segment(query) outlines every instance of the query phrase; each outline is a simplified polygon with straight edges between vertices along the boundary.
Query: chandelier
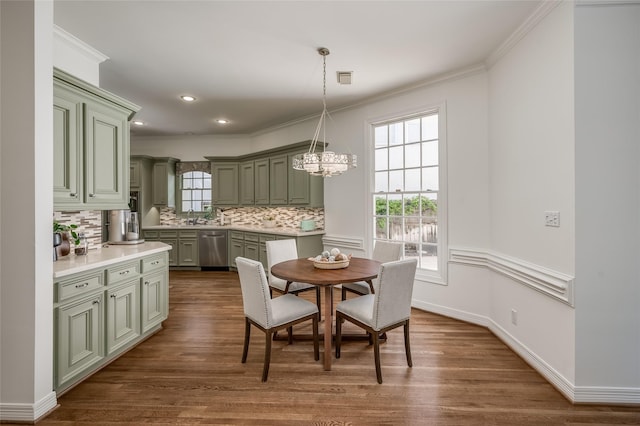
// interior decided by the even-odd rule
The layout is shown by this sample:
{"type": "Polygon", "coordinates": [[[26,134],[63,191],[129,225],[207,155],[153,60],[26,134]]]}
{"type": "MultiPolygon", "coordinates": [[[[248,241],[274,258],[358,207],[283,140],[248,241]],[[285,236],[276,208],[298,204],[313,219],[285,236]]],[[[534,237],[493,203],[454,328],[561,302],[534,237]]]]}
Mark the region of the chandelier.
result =
{"type": "Polygon", "coordinates": [[[327,177],[336,176],[341,174],[350,168],[355,168],[357,165],[357,157],[353,154],[341,154],[326,150],[326,142],[322,144],[323,148],[322,151],[316,152],[317,143],[321,132],[323,140],[325,140],[326,130],[326,119],[329,115],[326,106],[326,57],[331,52],[326,48],[323,47],[318,49],[318,53],[323,57],[323,109],[311,143],[308,152],[294,156],[293,161],[293,168],[297,170],[303,170],[314,176],[320,176],[327,177]]]}

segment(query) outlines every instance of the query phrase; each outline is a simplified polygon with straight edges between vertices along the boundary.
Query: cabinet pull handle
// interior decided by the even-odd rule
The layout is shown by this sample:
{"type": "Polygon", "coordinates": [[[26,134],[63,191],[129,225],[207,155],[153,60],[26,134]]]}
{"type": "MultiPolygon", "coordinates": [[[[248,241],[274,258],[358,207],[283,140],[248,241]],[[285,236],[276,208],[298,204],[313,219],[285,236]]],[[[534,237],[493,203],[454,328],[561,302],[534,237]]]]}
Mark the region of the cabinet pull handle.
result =
{"type": "Polygon", "coordinates": [[[156,265],[160,263],[161,262],[157,260],[152,262],[151,261],[151,265],[156,265]]]}
{"type": "Polygon", "coordinates": [[[77,197],[77,193],[70,193],[69,196],[73,198],[77,197]]]}
{"type": "Polygon", "coordinates": [[[117,296],[116,294],[111,294],[110,297],[115,299],[117,296]]]}
{"type": "Polygon", "coordinates": [[[76,283],[75,288],[83,288],[89,285],[89,284],[90,283],[86,282],[81,284],[77,284],[76,283]]]}
{"type": "Polygon", "coordinates": [[[127,270],[125,271],[123,271],[118,274],[120,275],[125,275],[129,273],[131,271],[127,270]]]}
{"type": "Polygon", "coordinates": [[[143,284],[148,285],[151,283],[149,281],[144,281],[146,282],[143,284]]]}
{"type": "Polygon", "coordinates": [[[99,300],[94,300],[93,302],[94,306],[95,304],[99,304],[99,300]]]}
{"type": "Polygon", "coordinates": [[[95,194],[90,193],[89,196],[90,198],[94,198],[95,196],[95,194]]]}

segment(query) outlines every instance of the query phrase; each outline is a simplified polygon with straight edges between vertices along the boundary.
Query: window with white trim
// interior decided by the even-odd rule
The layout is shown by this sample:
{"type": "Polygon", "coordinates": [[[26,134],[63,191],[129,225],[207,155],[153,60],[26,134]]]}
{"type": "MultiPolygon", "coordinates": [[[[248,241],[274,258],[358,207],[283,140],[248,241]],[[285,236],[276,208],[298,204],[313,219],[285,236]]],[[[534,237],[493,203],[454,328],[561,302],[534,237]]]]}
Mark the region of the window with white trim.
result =
{"type": "Polygon", "coordinates": [[[211,207],[211,174],[201,171],[191,171],[180,174],[181,206],[181,212],[187,212],[191,210],[194,212],[206,212],[207,207],[211,207]]]}
{"type": "Polygon", "coordinates": [[[435,111],[374,124],[372,129],[374,153],[373,157],[374,189],[372,194],[373,212],[373,235],[374,245],[377,240],[401,242],[404,247],[403,258],[417,258],[419,269],[442,276],[440,269],[444,269],[438,257],[443,254],[442,239],[438,236],[442,232],[439,203],[441,193],[440,182],[440,161],[439,112],[435,111]]]}

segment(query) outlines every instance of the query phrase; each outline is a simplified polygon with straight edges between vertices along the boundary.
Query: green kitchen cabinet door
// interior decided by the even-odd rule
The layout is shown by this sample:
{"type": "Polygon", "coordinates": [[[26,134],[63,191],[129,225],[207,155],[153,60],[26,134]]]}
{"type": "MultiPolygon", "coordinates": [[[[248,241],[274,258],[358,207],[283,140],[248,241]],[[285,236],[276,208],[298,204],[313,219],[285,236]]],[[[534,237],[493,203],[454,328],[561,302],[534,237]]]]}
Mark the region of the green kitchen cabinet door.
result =
{"type": "Polygon", "coordinates": [[[239,205],[239,167],[237,163],[212,163],[212,193],[214,206],[226,206],[239,205]]]}
{"type": "Polygon", "coordinates": [[[255,205],[269,205],[270,201],[270,187],[269,158],[254,161],[254,197],[255,205]]]}
{"type": "Polygon", "coordinates": [[[178,250],[178,266],[198,266],[199,261],[198,252],[198,240],[194,238],[195,239],[190,239],[180,238],[178,242],[179,245],[178,250]]]}
{"type": "Polygon", "coordinates": [[[171,246],[171,250],[168,251],[168,266],[178,266],[178,238],[161,238],[157,241],[159,241],[168,245],[171,246]]]}
{"type": "MultiPolygon", "coordinates": [[[[244,239],[235,239],[232,237],[229,244],[229,254],[230,266],[236,268],[236,261],[235,261],[237,257],[245,257],[244,243],[244,239]]],[[[234,232],[231,233],[234,234],[234,232]]]]}
{"type": "Polygon", "coordinates": [[[158,158],[153,166],[153,189],[152,196],[153,204],[157,206],[171,207],[175,207],[175,182],[176,178],[175,165],[178,160],[174,158],[158,158]]]}
{"type": "Polygon", "coordinates": [[[256,182],[254,172],[255,174],[254,161],[250,161],[239,164],[239,200],[241,205],[255,205],[255,184],[256,182]]]}
{"type": "Polygon", "coordinates": [[[269,183],[270,187],[270,205],[288,205],[288,162],[286,154],[281,156],[273,157],[270,158],[270,171],[269,169],[270,179],[269,183]]]}
{"type": "Polygon", "coordinates": [[[55,389],[59,388],[77,376],[100,362],[104,357],[104,305],[103,298],[104,292],[101,291],[91,296],[56,308],[56,317],[57,337],[55,341],[55,389]]]}
{"type": "Polygon", "coordinates": [[[82,126],[83,98],[61,86],[55,85],[53,112],[54,144],[53,154],[54,158],[54,176],[53,180],[54,200],[55,207],[64,208],[80,207],[82,202],[80,196],[82,189],[81,183],[82,169],[81,159],[82,155],[82,138],[83,130],[82,126]]]}
{"type": "Polygon", "coordinates": [[[128,175],[129,171],[129,128],[127,111],[105,103],[96,101],[85,103],[85,150],[84,154],[85,168],[85,202],[88,209],[128,209],[129,193],[128,175]]]}
{"type": "Polygon", "coordinates": [[[137,160],[130,159],[129,174],[129,178],[130,190],[136,190],[140,188],[141,182],[141,170],[142,166],[141,161],[137,160]]]}
{"type": "Polygon", "coordinates": [[[107,291],[106,305],[107,313],[107,324],[106,328],[107,336],[107,354],[112,354],[140,335],[140,280],[136,279],[128,282],[113,289],[107,291]]]}
{"type": "Polygon", "coordinates": [[[142,313],[142,332],[145,333],[166,319],[168,315],[168,279],[166,271],[161,271],[146,275],[142,278],[142,301],[141,305],[142,313]]]}
{"type": "Polygon", "coordinates": [[[293,169],[293,159],[294,155],[289,155],[288,158],[288,203],[291,205],[302,205],[310,207],[322,207],[324,204],[324,178],[320,176],[311,176],[308,172],[293,169]]]}

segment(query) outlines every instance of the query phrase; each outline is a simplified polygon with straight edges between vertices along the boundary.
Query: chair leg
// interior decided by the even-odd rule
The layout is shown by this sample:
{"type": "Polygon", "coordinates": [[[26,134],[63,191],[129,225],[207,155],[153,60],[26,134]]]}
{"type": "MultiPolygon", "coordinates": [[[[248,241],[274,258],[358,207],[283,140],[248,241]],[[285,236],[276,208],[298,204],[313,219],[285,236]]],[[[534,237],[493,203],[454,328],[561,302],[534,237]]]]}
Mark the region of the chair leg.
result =
{"type": "Polygon", "coordinates": [[[289,345],[293,343],[293,328],[292,326],[287,328],[288,336],[288,343],[289,345]]]}
{"type": "Polygon", "coordinates": [[[341,292],[341,299],[342,301],[346,300],[347,294],[347,292],[346,288],[342,287],[341,292]]]}
{"type": "Polygon", "coordinates": [[[320,286],[316,286],[315,290],[316,292],[316,302],[318,309],[318,314],[319,322],[321,319],[321,310],[322,312],[321,305],[321,293],[320,286]]]}
{"type": "Polygon", "coordinates": [[[250,339],[250,329],[251,325],[248,319],[249,318],[245,318],[245,335],[243,351],[242,359],[242,363],[245,363],[247,358],[249,341],[250,339]]]}
{"type": "Polygon", "coordinates": [[[266,382],[267,380],[269,370],[271,351],[272,333],[269,329],[265,333],[266,338],[265,345],[264,367],[263,368],[262,382],[266,382]]]}
{"type": "Polygon", "coordinates": [[[409,320],[407,320],[404,325],[404,330],[405,348],[407,363],[409,367],[412,367],[412,361],[410,348],[409,331],[409,320]]]}
{"type": "Polygon", "coordinates": [[[318,329],[319,317],[319,313],[313,317],[313,329],[314,351],[314,358],[317,362],[319,359],[319,348],[318,329]]]}
{"type": "Polygon", "coordinates": [[[382,379],[380,361],[379,338],[379,333],[378,333],[374,331],[374,332],[370,334],[373,336],[374,348],[374,354],[377,380],[379,384],[382,384],[382,379]]]}
{"type": "Polygon", "coordinates": [[[340,358],[341,337],[342,319],[342,318],[339,313],[336,313],[336,322],[335,351],[335,355],[336,359],[340,358]]]}

